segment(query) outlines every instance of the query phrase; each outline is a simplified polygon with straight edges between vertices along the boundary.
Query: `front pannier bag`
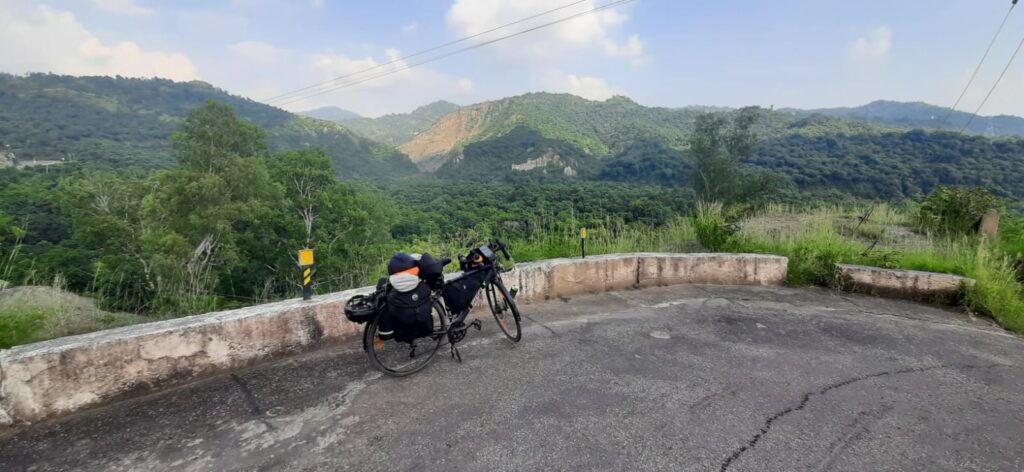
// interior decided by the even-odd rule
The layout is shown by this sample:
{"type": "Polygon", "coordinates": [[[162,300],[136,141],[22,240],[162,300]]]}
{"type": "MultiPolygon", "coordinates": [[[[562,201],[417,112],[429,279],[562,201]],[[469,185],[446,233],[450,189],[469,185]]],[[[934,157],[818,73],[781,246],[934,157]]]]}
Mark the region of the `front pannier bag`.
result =
{"type": "Polygon", "coordinates": [[[394,290],[389,291],[386,301],[387,307],[387,316],[390,328],[394,330],[394,340],[401,342],[410,342],[415,339],[431,335],[433,328],[431,290],[425,283],[421,283],[412,290],[405,292],[394,290]]]}
{"type": "Polygon", "coordinates": [[[447,307],[451,313],[457,314],[470,307],[471,304],[483,283],[488,273],[487,270],[481,269],[466,271],[462,276],[451,280],[445,283],[443,293],[444,300],[447,307]]]}

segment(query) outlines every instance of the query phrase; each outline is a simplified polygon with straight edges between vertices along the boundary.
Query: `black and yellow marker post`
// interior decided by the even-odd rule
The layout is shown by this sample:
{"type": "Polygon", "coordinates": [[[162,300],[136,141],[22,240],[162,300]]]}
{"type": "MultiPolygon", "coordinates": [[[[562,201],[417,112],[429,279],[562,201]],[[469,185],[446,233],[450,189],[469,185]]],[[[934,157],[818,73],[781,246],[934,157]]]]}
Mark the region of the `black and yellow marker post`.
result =
{"type": "Polygon", "coordinates": [[[584,227],[580,229],[581,245],[581,257],[584,258],[586,257],[586,247],[587,229],[584,227]]]}
{"type": "Polygon", "coordinates": [[[307,248],[299,251],[298,264],[302,272],[303,300],[310,300],[312,297],[312,277],[315,272],[313,268],[314,262],[314,257],[313,250],[307,248]]]}

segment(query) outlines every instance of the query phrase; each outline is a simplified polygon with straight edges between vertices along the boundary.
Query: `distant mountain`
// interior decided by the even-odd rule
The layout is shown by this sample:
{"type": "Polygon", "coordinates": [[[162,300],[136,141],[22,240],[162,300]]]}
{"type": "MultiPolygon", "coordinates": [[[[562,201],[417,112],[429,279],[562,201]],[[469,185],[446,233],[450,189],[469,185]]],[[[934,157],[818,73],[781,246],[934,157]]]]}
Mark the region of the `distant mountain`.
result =
{"type": "Polygon", "coordinates": [[[361,118],[361,116],[357,113],[334,106],[327,106],[296,113],[299,115],[329,121],[341,121],[351,119],[361,118]]]}
{"type": "Polygon", "coordinates": [[[414,138],[417,134],[430,128],[440,117],[459,109],[459,105],[445,101],[438,101],[420,107],[409,113],[387,115],[377,118],[352,118],[341,121],[345,126],[370,139],[394,146],[397,146],[414,138]]]}
{"type": "MultiPolygon", "coordinates": [[[[491,181],[590,179],[665,185],[688,185],[692,168],[687,141],[696,117],[708,109],[692,107],[673,109],[642,106],[623,96],[603,101],[592,101],[565,94],[534,93],[463,107],[447,115],[400,147],[420,168],[446,178],[491,181]]],[[[896,105],[892,114],[885,116],[879,103],[862,114],[846,113],[847,117],[797,110],[765,111],[757,130],[762,142],[744,163],[774,170],[800,188],[826,194],[837,192],[868,198],[897,199],[921,195],[938,185],[986,185],[1006,197],[1024,198],[1024,138],[995,139],[943,131],[906,130],[894,124],[899,110],[914,109],[896,105]]],[[[728,115],[736,110],[715,109],[728,115]]]]}
{"type": "MultiPolygon", "coordinates": [[[[862,106],[845,108],[832,108],[809,110],[790,110],[802,114],[820,114],[863,121],[891,127],[907,129],[942,130],[959,131],[970,119],[971,113],[956,110],[944,121],[948,112],[947,108],[920,102],[901,102],[878,100],[862,106]]],[[[1024,118],[1007,115],[979,116],[973,120],[966,131],[975,134],[998,136],[1024,136],[1024,118]]]]}
{"type": "Polygon", "coordinates": [[[625,97],[616,97],[603,101],[592,101],[568,94],[532,93],[464,107],[443,117],[432,127],[402,145],[400,149],[424,169],[436,169],[449,159],[456,156],[465,145],[506,134],[518,127],[531,128],[546,138],[564,141],[592,156],[606,155],[635,139],[655,139],[677,147],[684,145],[688,131],[699,112],[685,109],[651,108],[642,106],[625,97]]]}
{"type": "Polygon", "coordinates": [[[230,94],[203,82],[177,82],[161,79],[139,79],[100,77],[75,77],[46,74],[19,76],[0,74],[0,140],[8,144],[20,162],[31,160],[44,161],[66,159],[100,164],[120,168],[133,166],[151,169],[175,165],[170,150],[170,138],[191,110],[208,100],[217,100],[231,106],[240,117],[250,120],[267,130],[270,146],[274,151],[310,146],[322,148],[331,158],[338,175],[343,178],[367,178],[412,174],[418,171],[407,158],[393,148],[367,139],[336,123],[294,115],[283,110],[230,94]]]}

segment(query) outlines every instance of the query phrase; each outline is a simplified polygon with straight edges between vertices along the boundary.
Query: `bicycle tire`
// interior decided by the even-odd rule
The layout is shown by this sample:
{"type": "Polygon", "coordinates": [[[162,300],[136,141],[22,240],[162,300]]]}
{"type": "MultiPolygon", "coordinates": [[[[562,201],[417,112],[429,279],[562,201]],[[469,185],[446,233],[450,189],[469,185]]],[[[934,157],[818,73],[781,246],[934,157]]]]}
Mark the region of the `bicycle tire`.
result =
{"type": "Polygon", "coordinates": [[[511,296],[501,280],[499,279],[495,281],[488,283],[485,291],[489,306],[498,326],[506,337],[513,342],[519,342],[522,336],[521,323],[521,316],[515,301],[511,296]]]}
{"type": "Polygon", "coordinates": [[[432,311],[434,322],[434,335],[417,339],[411,343],[401,343],[394,340],[382,340],[378,334],[378,324],[380,316],[368,323],[364,331],[363,340],[363,346],[372,365],[386,374],[397,377],[407,376],[418,372],[426,367],[436,355],[446,337],[448,321],[446,311],[440,301],[434,300],[432,311]],[[403,357],[416,358],[415,362],[398,363],[403,357]],[[418,356],[411,356],[417,349],[424,349],[418,356]]]}

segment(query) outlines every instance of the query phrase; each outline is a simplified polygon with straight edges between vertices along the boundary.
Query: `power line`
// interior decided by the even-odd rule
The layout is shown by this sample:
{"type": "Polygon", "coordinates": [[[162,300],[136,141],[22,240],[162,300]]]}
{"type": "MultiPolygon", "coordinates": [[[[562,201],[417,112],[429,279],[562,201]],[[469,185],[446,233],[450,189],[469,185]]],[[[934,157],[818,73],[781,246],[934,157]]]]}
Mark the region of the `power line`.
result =
{"type": "Polygon", "coordinates": [[[282,106],[362,83],[416,67],[424,64],[445,58],[457,54],[489,45],[507,39],[580,17],[586,15],[634,1],[636,0],[616,0],[611,3],[547,23],[470,46],[459,49],[398,68],[368,77],[334,86],[314,93],[304,94],[276,104],[276,106],[282,106]]]}
{"type": "Polygon", "coordinates": [[[978,64],[974,70],[972,75],[954,104],[949,109],[937,127],[940,127],[945,124],[962,100],[975,79],[1000,34],[1017,4],[1017,0],[1014,0],[1001,23],[978,64]]]}
{"type": "Polygon", "coordinates": [[[962,133],[965,131],[977,116],[1005,75],[1010,68],[1018,54],[1024,46],[1024,38],[1022,38],[1006,66],[975,111],[967,122],[960,131],[962,133]]]}
{"type": "Polygon", "coordinates": [[[482,32],[467,36],[408,55],[355,72],[340,76],[315,84],[262,100],[268,103],[311,89],[367,72],[415,57],[466,41],[487,34],[564,9],[591,0],[578,0],[571,3],[505,24],[482,32]]]}

